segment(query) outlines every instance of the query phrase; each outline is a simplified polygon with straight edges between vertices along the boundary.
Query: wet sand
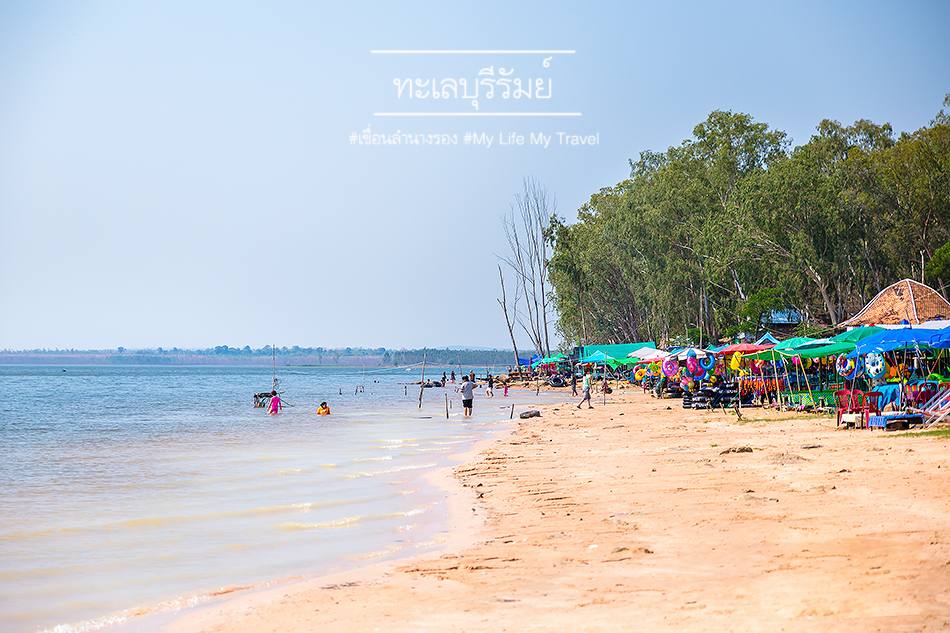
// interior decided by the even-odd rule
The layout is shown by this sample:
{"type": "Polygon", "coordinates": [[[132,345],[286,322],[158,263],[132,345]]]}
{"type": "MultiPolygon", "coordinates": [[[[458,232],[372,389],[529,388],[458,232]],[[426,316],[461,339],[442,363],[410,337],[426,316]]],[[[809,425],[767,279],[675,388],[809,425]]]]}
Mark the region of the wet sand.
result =
{"type": "Polygon", "coordinates": [[[453,524],[457,536],[441,556],[419,558],[291,584],[229,598],[183,613],[166,627],[174,632],[277,631],[559,630],[780,631],[939,631],[950,627],[950,440],[870,431],[836,431],[834,418],[747,409],[740,424],[732,413],[683,411],[678,400],[656,400],[629,389],[591,411],[553,405],[454,470],[461,489],[455,500],[453,524]]]}

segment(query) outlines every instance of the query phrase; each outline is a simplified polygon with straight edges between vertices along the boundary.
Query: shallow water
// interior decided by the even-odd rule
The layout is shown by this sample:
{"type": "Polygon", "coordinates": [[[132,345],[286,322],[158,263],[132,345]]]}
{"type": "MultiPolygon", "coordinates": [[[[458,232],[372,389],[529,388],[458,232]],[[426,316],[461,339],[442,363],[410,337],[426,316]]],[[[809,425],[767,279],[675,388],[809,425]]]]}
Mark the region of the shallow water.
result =
{"type": "Polygon", "coordinates": [[[507,427],[509,405],[538,400],[532,393],[486,399],[478,392],[473,421],[462,421],[459,396],[453,389],[426,389],[422,411],[417,408],[418,386],[405,384],[419,378],[419,368],[365,372],[334,368],[282,368],[279,374],[287,408],[275,418],[251,406],[251,394],[271,387],[270,368],[200,367],[41,367],[0,366],[0,451],[0,622],[3,630],[36,630],[60,624],[83,630],[109,621],[103,617],[133,607],[173,607],[218,588],[328,571],[435,547],[432,540],[445,526],[445,493],[424,482],[424,474],[452,463],[451,456],[467,450],[473,443],[507,427]],[[330,402],[334,415],[321,418],[313,410],[322,399],[330,402]],[[445,393],[452,402],[451,419],[445,420],[445,393]],[[364,384],[364,393],[353,394],[357,384],[364,384]]]}

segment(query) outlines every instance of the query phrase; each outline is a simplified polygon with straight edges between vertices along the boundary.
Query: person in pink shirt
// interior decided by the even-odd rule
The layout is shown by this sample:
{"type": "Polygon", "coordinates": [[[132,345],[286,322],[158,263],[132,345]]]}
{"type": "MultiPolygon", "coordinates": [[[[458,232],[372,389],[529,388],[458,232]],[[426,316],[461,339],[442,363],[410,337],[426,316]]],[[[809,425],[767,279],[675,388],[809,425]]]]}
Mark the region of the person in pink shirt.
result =
{"type": "Polygon", "coordinates": [[[271,392],[270,406],[269,410],[268,415],[278,415],[283,405],[280,398],[275,390],[271,392]]]}

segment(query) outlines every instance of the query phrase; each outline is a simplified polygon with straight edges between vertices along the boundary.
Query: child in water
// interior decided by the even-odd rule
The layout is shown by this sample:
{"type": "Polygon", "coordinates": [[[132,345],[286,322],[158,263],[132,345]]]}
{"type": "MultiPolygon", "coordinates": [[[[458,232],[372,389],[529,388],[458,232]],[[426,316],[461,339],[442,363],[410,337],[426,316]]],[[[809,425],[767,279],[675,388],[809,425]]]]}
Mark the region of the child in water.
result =
{"type": "Polygon", "coordinates": [[[330,409],[326,401],[321,402],[316,412],[318,415],[323,416],[330,415],[330,409]]]}
{"type": "Polygon", "coordinates": [[[275,390],[271,392],[270,406],[269,410],[268,415],[278,415],[283,405],[280,398],[275,390]]]}

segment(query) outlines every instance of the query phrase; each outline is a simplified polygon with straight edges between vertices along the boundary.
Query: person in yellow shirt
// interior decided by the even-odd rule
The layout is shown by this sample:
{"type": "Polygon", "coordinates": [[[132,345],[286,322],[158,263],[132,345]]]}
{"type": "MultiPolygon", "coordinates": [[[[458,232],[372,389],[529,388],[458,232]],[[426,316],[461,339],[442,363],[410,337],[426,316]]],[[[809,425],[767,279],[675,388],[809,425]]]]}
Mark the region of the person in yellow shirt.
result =
{"type": "Polygon", "coordinates": [[[326,401],[321,402],[316,412],[318,416],[319,415],[323,416],[330,415],[331,411],[326,401]]]}

